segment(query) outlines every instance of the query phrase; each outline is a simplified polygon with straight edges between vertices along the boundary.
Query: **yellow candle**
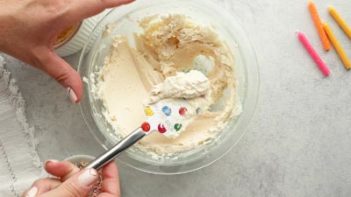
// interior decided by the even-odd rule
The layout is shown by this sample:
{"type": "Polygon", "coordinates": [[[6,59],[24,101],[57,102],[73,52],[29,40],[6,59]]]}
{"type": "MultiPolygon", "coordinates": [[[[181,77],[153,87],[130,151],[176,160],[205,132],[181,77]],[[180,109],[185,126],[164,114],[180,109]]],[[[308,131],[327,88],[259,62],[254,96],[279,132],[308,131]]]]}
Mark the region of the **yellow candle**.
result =
{"type": "Polygon", "coordinates": [[[351,69],[351,63],[345,52],[340,43],[335,36],[332,30],[327,23],[323,23],[323,27],[328,37],[335,49],[340,58],[344,65],[347,70],[351,69]]]}
{"type": "Polygon", "coordinates": [[[329,6],[329,13],[341,28],[350,39],[351,39],[351,27],[349,27],[345,21],[339,13],[333,6],[329,6]]]}

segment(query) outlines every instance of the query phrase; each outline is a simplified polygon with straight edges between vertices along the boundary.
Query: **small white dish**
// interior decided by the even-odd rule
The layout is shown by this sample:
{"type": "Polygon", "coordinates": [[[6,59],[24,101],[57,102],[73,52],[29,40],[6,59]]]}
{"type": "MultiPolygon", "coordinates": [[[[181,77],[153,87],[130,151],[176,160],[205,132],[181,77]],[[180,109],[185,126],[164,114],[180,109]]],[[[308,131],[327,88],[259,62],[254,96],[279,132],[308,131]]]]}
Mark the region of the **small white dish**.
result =
{"type": "Polygon", "coordinates": [[[74,155],[69,157],[63,160],[67,161],[71,161],[69,162],[76,164],[80,162],[85,162],[89,163],[91,161],[95,159],[95,157],[88,155],[74,155]]]}

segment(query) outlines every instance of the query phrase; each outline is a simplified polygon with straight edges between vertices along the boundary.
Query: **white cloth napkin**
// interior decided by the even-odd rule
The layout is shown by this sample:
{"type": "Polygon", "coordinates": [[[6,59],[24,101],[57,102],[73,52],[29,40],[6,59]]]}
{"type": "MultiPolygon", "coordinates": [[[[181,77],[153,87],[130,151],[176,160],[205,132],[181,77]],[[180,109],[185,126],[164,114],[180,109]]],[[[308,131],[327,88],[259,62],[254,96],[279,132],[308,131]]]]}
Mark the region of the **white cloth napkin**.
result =
{"type": "Polygon", "coordinates": [[[16,81],[12,79],[10,73],[6,70],[4,58],[0,54],[0,196],[3,197],[20,196],[22,192],[30,186],[34,180],[40,177],[41,169],[41,163],[38,155],[36,149],[37,144],[34,135],[34,128],[29,126],[25,116],[25,103],[23,98],[16,85],[16,81]]]}

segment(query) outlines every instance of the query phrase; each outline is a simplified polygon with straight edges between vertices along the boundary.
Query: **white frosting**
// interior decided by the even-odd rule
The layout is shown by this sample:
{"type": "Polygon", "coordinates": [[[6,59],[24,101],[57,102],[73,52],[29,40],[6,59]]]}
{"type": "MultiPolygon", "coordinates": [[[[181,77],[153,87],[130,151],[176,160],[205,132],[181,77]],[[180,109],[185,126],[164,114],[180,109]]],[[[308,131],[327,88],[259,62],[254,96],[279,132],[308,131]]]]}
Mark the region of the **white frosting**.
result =
{"type": "Polygon", "coordinates": [[[193,150],[203,146],[217,137],[234,116],[240,114],[240,103],[237,97],[234,64],[232,53],[212,29],[194,24],[188,18],[178,15],[172,15],[167,17],[159,18],[155,17],[141,22],[144,33],[135,36],[136,48],[130,46],[126,37],[122,36],[115,37],[109,54],[101,70],[97,72],[95,79],[90,79],[93,84],[96,80],[96,86],[92,85],[92,90],[98,99],[101,99],[106,110],[103,114],[107,122],[114,128],[114,132],[122,137],[126,136],[143,122],[149,119],[144,112],[145,105],[152,105],[160,111],[163,105],[169,105],[174,113],[178,111],[171,106],[177,106],[178,101],[186,101],[188,110],[193,114],[191,118],[184,120],[178,119],[170,120],[171,124],[168,128],[168,134],[162,134],[154,132],[139,142],[136,147],[155,158],[160,158],[193,150]],[[200,56],[208,58],[212,65],[209,67],[198,62],[194,65],[195,60],[200,56]],[[184,124],[182,129],[175,132],[172,128],[176,122],[184,124]],[[213,111],[211,110],[212,106],[217,106],[218,102],[220,107],[213,111]],[[206,70],[205,75],[198,70],[206,70]]]}
{"type": "Polygon", "coordinates": [[[175,76],[167,77],[164,82],[153,87],[151,93],[150,99],[150,103],[154,103],[160,100],[167,98],[177,98],[192,99],[197,97],[204,96],[209,92],[210,88],[210,83],[207,77],[199,71],[195,70],[191,70],[191,71],[187,73],[181,72],[177,72],[175,76]]]}

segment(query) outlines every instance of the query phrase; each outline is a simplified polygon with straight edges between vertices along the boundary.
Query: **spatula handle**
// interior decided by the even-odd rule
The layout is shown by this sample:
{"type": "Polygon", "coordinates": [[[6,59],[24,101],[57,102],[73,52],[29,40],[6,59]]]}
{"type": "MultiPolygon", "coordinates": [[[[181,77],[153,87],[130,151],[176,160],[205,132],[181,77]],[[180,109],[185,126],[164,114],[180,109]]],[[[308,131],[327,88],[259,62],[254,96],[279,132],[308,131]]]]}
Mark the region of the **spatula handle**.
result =
{"type": "Polygon", "coordinates": [[[116,158],[120,153],[128,148],[143,138],[147,134],[140,128],[138,128],[129,135],[116,144],[116,145],[99,156],[89,164],[86,168],[93,168],[97,170],[101,169],[104,166],[116,158]]]}

